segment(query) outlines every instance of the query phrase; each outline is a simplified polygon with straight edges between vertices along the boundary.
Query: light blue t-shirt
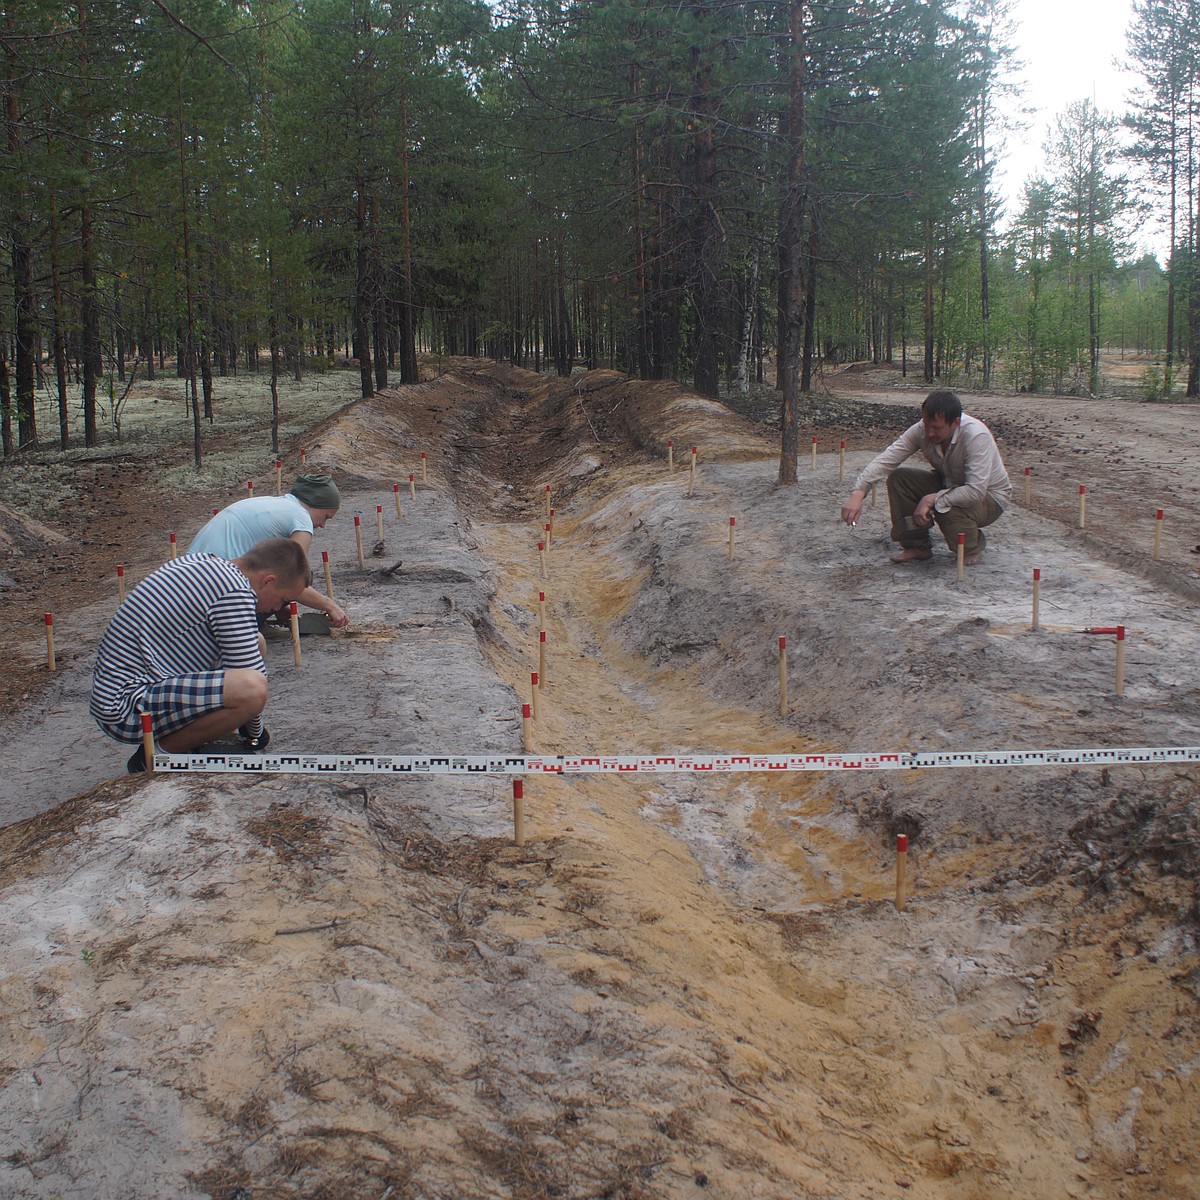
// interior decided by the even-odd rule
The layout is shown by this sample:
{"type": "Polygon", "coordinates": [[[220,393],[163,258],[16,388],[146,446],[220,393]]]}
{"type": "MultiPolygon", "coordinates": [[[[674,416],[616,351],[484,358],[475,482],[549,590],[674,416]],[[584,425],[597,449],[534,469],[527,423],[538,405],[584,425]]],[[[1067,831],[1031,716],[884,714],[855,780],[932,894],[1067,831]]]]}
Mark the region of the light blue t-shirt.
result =
{"type": "Polygon", "coordinates": [[[307,510],[293,495],[250,497],[234,503],[212,517],[197,534],[188,548],[187,554],[210,553],[228,560],[239,557],[259,542],[269,538],[289,537],[296,531],[314,532],[313,522],[307,510]]]}

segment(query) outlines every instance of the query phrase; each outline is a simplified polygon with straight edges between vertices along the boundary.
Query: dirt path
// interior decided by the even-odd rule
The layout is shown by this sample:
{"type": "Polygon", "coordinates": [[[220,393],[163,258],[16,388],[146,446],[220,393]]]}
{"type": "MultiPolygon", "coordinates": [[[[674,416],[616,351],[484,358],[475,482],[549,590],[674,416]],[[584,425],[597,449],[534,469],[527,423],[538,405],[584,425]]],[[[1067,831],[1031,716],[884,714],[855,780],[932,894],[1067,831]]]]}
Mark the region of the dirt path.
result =
{"type": "MultiPolygon", "coordinates": [[[[79,715],[99,604],[78,614],[79,641],[42,714],[7,723],[0,799],[14,816],[49,810],[0,834],[4,875],[2,1185],[13,1196],[179,1195],[582,1197],[1189,1196],[1197,1170],[1196,773],[1175,767],[957,770],[825,776],[529,780],[527,846],[510,846],[507,780],[202,776],[107,783],[121,762],[79,715]],[[895,912],[891,847],[897,831],[913,837],[911,904],[895,912]]],[[[1004,516],[985,561],[959,585],[949,556],[903,571],[886,565],[882,510],[853,532],[838,524],[837,453],[825,451],[792,490],[776,488],[773,450],[755,427],[670,385],[631,385],[609,372],[550,386],[523,372],[476,367],[348,410],[309,441],[347,479],[345,512],[389,506],[383,553],[358,570],[351,521],[339,518],[324,535],[351,633],[306,641],[299,670],[286,643],[273,644],[271,726],[280,748],[398,753],[517,750],[519,709],[536,656],[536,592],[547,592],[549,652],[536,747],[548,752],[937,749],[1194,744],[1197,718],[1193,473],[1199,448],[1189,407],[1141,406],[1135,417],[1099,402],[1064,402],[1052,425],[1030,399],[970,402],[1006,434],[1010,469],[1034,466],[1037,500],[1004,516]],[[390,484],[428,446],[431,477],[395,524],[390,484]],[[1122,622],[1130,628],[1125,697],[1113,696],[1113,642],[1077,630],[1122,622]],[[661,458],[666,439],[703,448],[694,489],[661,458]],[[548,580],[537,575],[545,483],[557,508],[548,580]],[[792,706],[779,717],[776,638],[789,637],[792,706]],[[1028,629],[1031,567],[1043,569],[1042,630],[1028,629]],[[1148,559],[1155,506],[1169,510],[1158,563],[1148,559]],[[1088,530],[1075,529],[1078,479],[1089,486],[1088,530]],[[1126,494],[1149,476],[1167,499],[1126,494]],[[727,554],[728,516],[738,518],[735,558],[727,554]]],[[[896,397],[859,380],[855,399],[886,405],[896,397]]]]}

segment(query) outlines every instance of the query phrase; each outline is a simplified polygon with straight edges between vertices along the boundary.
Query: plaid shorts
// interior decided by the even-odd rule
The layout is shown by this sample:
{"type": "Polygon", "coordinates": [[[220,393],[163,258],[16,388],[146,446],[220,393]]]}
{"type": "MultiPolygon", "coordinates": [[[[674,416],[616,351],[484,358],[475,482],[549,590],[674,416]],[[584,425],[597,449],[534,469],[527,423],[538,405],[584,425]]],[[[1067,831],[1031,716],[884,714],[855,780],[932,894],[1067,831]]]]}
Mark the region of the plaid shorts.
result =
{"type": "Polygon", "coordinates": [[[154,737],[158,739],[186,726],[207,713],[223,708],[224,671],[216,671],[171,677],[148,685],[133,694],[133,703],[126,717],[115,723],[99,722],[102,729],[113,739],[130,744],[140,743],[143,735],[141,717],[143,711],[151,714],[154,737]]]}

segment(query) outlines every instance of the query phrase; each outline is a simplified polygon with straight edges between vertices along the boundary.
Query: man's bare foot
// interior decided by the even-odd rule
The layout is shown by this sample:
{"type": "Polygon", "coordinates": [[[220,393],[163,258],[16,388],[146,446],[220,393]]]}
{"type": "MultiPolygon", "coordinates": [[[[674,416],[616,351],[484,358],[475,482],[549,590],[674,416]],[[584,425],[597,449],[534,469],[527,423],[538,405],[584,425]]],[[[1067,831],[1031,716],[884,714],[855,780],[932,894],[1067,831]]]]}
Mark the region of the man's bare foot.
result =
{"type": "Polygon", "coordinates": [[[897,564],[918,561],[925,561],[932,558],[932,550],[925,548],[907,548],[890,556],[890,561],[897,564]]]}
{"type": "Polygon", "coordinates": [[[983,558],[983,551],[978,551],[964,556],[964,566],[974,566],[979,564],[983,558]]]}

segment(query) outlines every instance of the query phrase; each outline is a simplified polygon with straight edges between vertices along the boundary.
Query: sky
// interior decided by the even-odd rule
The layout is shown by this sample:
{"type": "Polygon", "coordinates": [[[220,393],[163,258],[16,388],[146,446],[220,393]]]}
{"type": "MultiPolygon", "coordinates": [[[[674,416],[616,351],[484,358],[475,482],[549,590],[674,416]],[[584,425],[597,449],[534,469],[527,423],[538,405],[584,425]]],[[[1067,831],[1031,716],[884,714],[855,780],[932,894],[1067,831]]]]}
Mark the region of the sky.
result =
{"type": "Polygon", "coordinates": [[[1009,133],[998,176],[998,190],[1006,202],[1009,219],[1018,208],[1025,179],[1042,170],[1044,141],[1056,117],[1071,101],[1093,99],[1101,111],[1124,113],[1127,92],[1139,83],[1137,76],[1115,64],[1114,60],[1126,61],[1125,34],[1132,17],[1132,0],[1016,0],[1013,7],[1018,55],[1026,64],[1018,77],[1023,85],[1022,103],[1034,109],[1023,132],[1009,133]]]}

